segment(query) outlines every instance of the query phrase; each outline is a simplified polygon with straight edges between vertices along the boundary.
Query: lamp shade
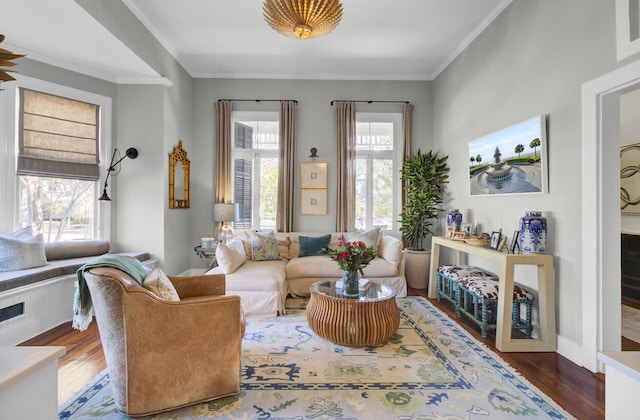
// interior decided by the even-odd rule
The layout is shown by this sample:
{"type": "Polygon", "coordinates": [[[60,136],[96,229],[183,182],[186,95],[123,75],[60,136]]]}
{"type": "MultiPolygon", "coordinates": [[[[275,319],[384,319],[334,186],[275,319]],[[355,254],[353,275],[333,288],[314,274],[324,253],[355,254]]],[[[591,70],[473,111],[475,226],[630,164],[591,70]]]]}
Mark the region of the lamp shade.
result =
{"type": "Polygon", "coordinates": [[[233,203],[214,203],[213,210],[213,221],[218,222],[228,222],[236,220],[236,216],[238,212],[238,205],[233,203]]]}

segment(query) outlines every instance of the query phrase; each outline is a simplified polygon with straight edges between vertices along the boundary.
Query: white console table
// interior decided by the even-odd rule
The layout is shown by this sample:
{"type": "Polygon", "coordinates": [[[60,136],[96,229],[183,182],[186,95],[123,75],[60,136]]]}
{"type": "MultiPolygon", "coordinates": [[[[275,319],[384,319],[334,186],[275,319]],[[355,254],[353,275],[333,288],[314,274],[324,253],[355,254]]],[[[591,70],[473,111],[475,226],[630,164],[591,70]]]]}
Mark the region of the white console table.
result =
{"type": "Polygon", "coordinates": [[[440,251],[441,247],[449,248],[457,251],[457,264],[466,264],[466,254],[474,255],[491,260],[496,261],[500,264],[499,281],[499,293],[497,311],[496,342],[494,347],[503,352],[536,352],[557,351],[557,345],[555,306],[555,284],[554,279],[553,256],[549,255],[527,254],[508,254],[487,248],[469,245],[461,241],[456,241],[442,237],[433,237],[431,251],[430,278],[428,289],[428,297],[437,299],[436,286],[437,267],[439,267],[440,251]],[[511,322],[513,302],[514,270],[516,265],[537,265],[538,284],[539,332],[537,338],[525,339],[514,339],[511,335],[511,322]]]}
{"type": "Polygon", "coordinates": [[[26,346],[0,347],[0,419],[58,419],[58,383],[57,360],[66,353],[65,347],[55,346],[47,347],[26,346]]]}

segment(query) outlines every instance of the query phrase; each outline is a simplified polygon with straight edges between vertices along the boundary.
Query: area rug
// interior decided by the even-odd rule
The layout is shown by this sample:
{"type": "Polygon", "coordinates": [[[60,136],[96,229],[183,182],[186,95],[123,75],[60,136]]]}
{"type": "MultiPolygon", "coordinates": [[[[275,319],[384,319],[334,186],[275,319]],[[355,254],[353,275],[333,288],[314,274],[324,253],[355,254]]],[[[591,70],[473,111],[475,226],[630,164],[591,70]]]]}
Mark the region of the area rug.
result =
{"type": "MultiPolygon", "coordinates": [[[[207,418],[252,419],[455,419],[573,418],[546,395],[529,383],[494,353],[467,333],[447,316],[421,297],[398,298],[401,315],[400,328],[395,336],[385,345],[356,348],[335,345],[315,335],[309,328],[302,308],[289,310],[287,315],[275,318],[249,319],[243,345],[241,394],[149,417],[155,419],[203,419],[207,418]]],[[[59,419],[127,418],[115,410],[108,376],[105,371],[69,402],[61,406],[59,419]]]]}

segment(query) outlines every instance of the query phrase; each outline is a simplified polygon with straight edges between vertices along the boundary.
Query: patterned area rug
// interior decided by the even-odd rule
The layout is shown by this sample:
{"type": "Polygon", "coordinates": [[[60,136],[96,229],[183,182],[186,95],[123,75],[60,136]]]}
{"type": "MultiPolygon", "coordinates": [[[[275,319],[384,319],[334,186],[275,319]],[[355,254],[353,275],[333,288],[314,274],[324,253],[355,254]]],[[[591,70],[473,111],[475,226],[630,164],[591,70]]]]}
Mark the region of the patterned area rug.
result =
{"type": "MultiPolygon", "coordinates": [[[[204,418],[253,419],[455,419],[573,418],[546,395],[529,383],[502,360],[420,296],[398,299],[402,321],[397,333],[386,345],[356,348],[335,345],[317,336],[309,329],[302,304],[289,310],[287,315],[275,318],[249,319],[243,345],[242,389],[239,395],[196,405],[151,417],[159,419],[197,419],[204,418]]],[[[112,398],[108,375],[104,372],[68,403],[62,404],[60,412],[60,419],[127,418],[116,411],[112,398]]]]}

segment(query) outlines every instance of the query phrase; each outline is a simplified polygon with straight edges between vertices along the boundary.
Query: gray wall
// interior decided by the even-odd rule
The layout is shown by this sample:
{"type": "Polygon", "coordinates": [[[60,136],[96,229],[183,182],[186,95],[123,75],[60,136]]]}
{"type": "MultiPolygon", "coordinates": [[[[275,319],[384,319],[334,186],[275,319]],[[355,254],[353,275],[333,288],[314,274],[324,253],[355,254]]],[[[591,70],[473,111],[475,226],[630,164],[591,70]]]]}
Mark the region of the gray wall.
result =
{"type": "Polygon", "coordinates": [[[471,220],[476,217],[486,230],[497,229],[499,219],[503,221],[503,231],[509,236],[526,210],[541,210],[549,222],[548,253],[555,255],[559,352],[566,354],[581,346],[582,315],[581,246],[581,191],[581,84],[616,68],[614,3],[599,0],[543,1],[515,0],[433,83],[434,147],[450,155],[451,175],[450,182],[451,206],[458,208],[471,220]],[[548,141],[549,193],[542,195],[482,196],[469,197],[467,142],[539,114],[548,115],[548,141]]]}
{"type": "MultiPolygon", "coordinates": [[[[212,234],[212,205],[214,201],[214,133],[215,119],[214,102],[220,99],[294,99],[298,101],[296,167],[300,169],[300,163],[307,161],[312,147],[317,147],[319,156],[318,160],[329,164],[328,216],[300,215],[299,200],[299,174],[296,174],[296,206],[295,231],[332,231],[335,227],[336,180],[335,107],[330,105],[331,100],[341,99],[364,100],[391,100],[410,101],[415,105],[413,116],[413,148],[426,147],[431,143],[431,82],[277,80],[196,79],[194,87],[194,153],[192,163],[192,205],[194,209],[193,221],[190,227],[192,239],[197,242],[202,237],[212,234]]],[[[234,102],[233,110],[278,111],[278,102],[234,102]]],[[[403,104],[375,104],[357,103],[357,112],[402,112],[403,104]]],[[[193,260],[194,267],[203,265],[193,260]]]]}

